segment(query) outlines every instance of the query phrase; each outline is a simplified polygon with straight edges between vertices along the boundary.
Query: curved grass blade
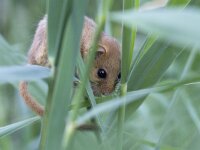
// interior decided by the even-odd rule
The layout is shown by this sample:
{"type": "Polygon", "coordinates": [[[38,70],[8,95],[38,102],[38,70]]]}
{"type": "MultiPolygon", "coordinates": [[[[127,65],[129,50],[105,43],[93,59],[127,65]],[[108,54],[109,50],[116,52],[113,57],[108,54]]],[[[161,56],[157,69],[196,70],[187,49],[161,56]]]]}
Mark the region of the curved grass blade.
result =
{"type": "Polygon", "coordinates": [[[45,67],[34,65],[27,65],[25,66],[16,66],[4,67],[0,67],[0,83],[13,82],[24,80],[29,81],[37,80],[38,79],[50,77],[51,73],[50,69],[45,67]]]}
{"type": "Polygon", "coordinates": [[[196,45],[200,48],[199,38],[200,40],[200,11],[197,9],[192,8],[188,8],[183,10],[179,9],[175,9],[169,8],[171,9],[164,9],[145,12],[139,12],[131,10],[124,12],[113,13],[110,18],[114,21],[120,23],[122,19],[123,20],[125,25],[128,27],[132,28],[133,26],[137,26],[142,32],[149,33],[149,32],[157,34],[161,38],[167,41],[171,41],[172,43],[177,44],[181,46],[191,46],[196,45]]]}
{"type": "Polygon", "coordinates": [[[29,125],[30,125],[35,122],[40,120],[40,117],[36,116],[37,117],[34,117],[18,122],[2,127],[0,127],[0,138],[2,138],[2,137],[13,133],[14,132],[15,132],[29,125]]]}
{"type": "Polygon", "coordinates": [[[83,115],[79,117],[76,121],[76,126],[78,126],[84,123],[88,120],[97,115],[105,112],[109,112],[110,111],[118,108],[125,104],[126,105],[137,102],[137,101],[141,101],[141,98],[145,97],[151,93],[158,92],[162,92],[176,89],[177,88],[180,86],[191,84],[195,84],[200,83],[200,77],[198,76],[193,76],[195,77],[186,78],[180,81],[173,84],[165,85],[166,86],[161,86],[150,88],[138,90],[136,91],[128,92],[126,96],[116,98],[113,99],[104,103],[99,104],[96,106],[91,110],[87,112],[83,115]],[[126,101],[125,102],[121,99],[124,99],[124,97],[125,97],[126,101]]]}
{"type": "Polygon", "coordinates": [[[157,42],[153,44],[153,45],[145,54],[140,60],[136,66],[133,70],[128,83],[128,90],[131,91],[143,88],[146,88],[151,86],[155,84],[160,78],[167,69],[171,64],[176,57],[184,50],[182,49],[181,49],[165,43],[159,42],[157,42]]]}
{"type": "MultiPolygon", "coordinates": [[[[175,59],[183,50],[183,49],[172,46],[172,45],[160,42],[157,42],[153,44],[153,45],[145,54],[140,60],[138,64],[135,66],[130,76],[128,84],[128,91],[132,91],[153,86],[154,85],[159,81],[165,72],[175,59]]],[[[137,101],[137,102],[127,106],[126,113],[126,117],[128,117],[130,113],[131,114],[141,105],[143,101],[137,101]]]]}
{"type": "MultiPolygon", "coordinates": [[[[124,97],[127,93],[127,80],[130,72],[132,60],[133,58],[135,42],[137,29],[135,28],[129,28],[124,25],[123,20],[122,23],[122,52],[121,71],[121,83],[120,96],[124,97]]],[[[119,150],[122,150],[123,136],[124,121],[125,115],[125,110],[126,108],[124,104],[118,111],[118,146],[117,146],[119,150]]],[[[123,0],[123,11],[124,13],[124,9],[133,8],[134,4],[132,0],[123,0]]],[[[135,3],[137,5],[140,1],[141,0],[136,0],[135,3]]],[[[136,6],[135,5],[136,10],[138,6],[136,6]]],[[[122,99],[122,101],[125,101],[125,99],[122,99]]]]}

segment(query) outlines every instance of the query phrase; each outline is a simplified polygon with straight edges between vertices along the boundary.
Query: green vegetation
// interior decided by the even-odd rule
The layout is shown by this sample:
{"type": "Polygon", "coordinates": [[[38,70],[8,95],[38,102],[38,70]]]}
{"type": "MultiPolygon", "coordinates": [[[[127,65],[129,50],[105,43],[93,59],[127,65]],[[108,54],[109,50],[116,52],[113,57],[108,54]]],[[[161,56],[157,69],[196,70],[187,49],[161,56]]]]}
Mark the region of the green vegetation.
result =
{"type": "Polygon", "coordinates": [[[40,1],[22,0],[18,1],[12,0],[0,0],[0,127],[0,150],[8,150],[12,149],[21,150],[33,150],[37,149],[46,150],[64,149],[71,150],[138,150],[199,150],[200,146],[199,140],[200,136],[200,109],[199,104],[200,60],[199,45],[200,33],[200,4],[198,0],[169,0],[163,8],[139,11],[149,0],[143,0],[87,0],[83,1],[75,0],[58,0],[40,1]],[[88,76],[97,47],[95,43],[99,40],[99,34],[104,28],[108,34],[115,36],[122,44],[121,82],[117,86],[116,91],[109,96],[95,97],[92,92],[88,80],[88,76]],[[48,15],[48,44],[50,57],[53,62],[54,69],[37,66],[26,66],[26,57],[37,23],[46,11],[48,15]],[[83,18],[86,14],[95,20],[97,24],[97,32],[93,42],[94,46],[85,66],[79,54],[79,44],[83,22],[83,18]],[[19,95],[18,84],[20,80],[27,80],[31,82],[29,90],[46,108],[44,117],[35,116],[23,102],[19,95]],[[91,122],[93,118],[101,131],[78,131],[74,128],[80,125],[91,122]],[[73,86],[75,67],[80,71],[80,82],[77,88],[73,86]],[[91,105],[90,111],[86,108],[91,105]]]}

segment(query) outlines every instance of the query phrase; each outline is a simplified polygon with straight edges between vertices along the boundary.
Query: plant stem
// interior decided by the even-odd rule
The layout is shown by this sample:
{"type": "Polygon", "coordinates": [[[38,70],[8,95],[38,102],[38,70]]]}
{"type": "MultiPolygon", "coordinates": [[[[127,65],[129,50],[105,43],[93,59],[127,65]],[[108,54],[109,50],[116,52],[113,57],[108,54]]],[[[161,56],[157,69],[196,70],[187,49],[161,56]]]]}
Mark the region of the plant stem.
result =
{"type": "MultiPolygon", "coordinates": [[[[135,42],[137,30],[137,28],[132,28],[131,30],[128,28],[124,26],[123,21],[122,24],[123,29],[122,48],[122,65],[121,63],[122,69],[121,87],[121,91],[120,96],[123,97],[127,94],[127,82],[128,76],[130,72],[133,60],[132,61],[134,50],[135,42]]],[[[120,107],[120,108],[118,112],[118,142],[118,149],[121,150],[123,149],[123,130],[124,126],[125,114],[126,109],[125,104],[120,107]]],[[[134,7],[133,6],[133,1],[131,0],[124,0],[123,3],[123,12],[124,10],[125,9],[134,7]]],[[[134,6],[136,10],[139,8],[140,0],[135,0],[135,2],[134,6]]],[[[121,99],[125,102],[126,101],[125,97],[124,99],[121,99]]]]}
{"type": "MultiPolygon", "coordinates": [[[[133,61],[132,58],[133,58],[135,43],[135,41],[137,33],[137,27],[133,27],[131,30],[131,42],[129,56],[129,64],[128,62],[129,66],[129,74],[130,72],[133,61]]],[[[140,0],[135,0],[134,7],[135,10],[138,10],[140,5],[140,0]]],[[[133,7],[133,4],[129,5],[132,7],[133,7]]]]}
{"type": "MultiPolygon", "coordinates": [[[[125,114],[125,105],[126,107],[125,103],[119,108],[118,115],[118,127],[119,131],[118,129],[119,133],[118,131],[119,147],[118,145],[119,150],[122,150],[123,146],[123,130],[124,126],[125,114]]],[[[127,93],[127,83],[123,83],[125,84],[121,84],[121,92],[120,90],[121,94],[120,92],[121,97],[125,96],[127,93]]],[[[126,100],[126,98],[124,98],[121,100],[125,102],[126,100]]]]}

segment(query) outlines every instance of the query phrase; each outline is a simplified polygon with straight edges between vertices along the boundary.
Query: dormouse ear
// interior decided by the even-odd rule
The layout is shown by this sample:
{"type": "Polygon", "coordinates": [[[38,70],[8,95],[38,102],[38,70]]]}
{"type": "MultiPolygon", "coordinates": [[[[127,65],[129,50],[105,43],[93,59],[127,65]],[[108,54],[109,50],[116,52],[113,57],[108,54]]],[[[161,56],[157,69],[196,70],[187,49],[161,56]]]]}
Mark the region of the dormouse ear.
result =
{"type": "Polygon", "coordinates": [[[103,45],[99,44],[98,45],[99,47],[97,51],[96,57],[100,56],[101,55],[106,54],[106,52],[107,52],[105,47],[103,45]]]}

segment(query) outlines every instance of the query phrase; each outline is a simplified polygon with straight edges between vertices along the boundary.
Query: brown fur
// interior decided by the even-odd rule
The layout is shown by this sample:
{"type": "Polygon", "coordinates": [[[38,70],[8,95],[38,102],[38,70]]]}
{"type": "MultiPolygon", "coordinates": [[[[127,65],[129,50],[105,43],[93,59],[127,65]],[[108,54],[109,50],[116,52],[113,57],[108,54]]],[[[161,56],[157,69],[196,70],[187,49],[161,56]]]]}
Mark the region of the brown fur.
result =
{"type": "MultiPolygon", "coordinates": [[[[102,33],[99,43],[98,42],[99,47],[98,52],[101,53],[96,56],[92,70],[90,74],[90,80],[94,94],[94,95],[98,96],[103,95],[107,95],[113,91],[117,82],[117,78],[120,71],[120,47],[117,41],[113,38],[102,33]],[[104,79],[98,78],[97,72],[99,68],[106,70],[108,76],[104,79]]],[[[38,26],[29,52],[28,59],[28,63],[38,65],[50,67],[50,63],[48,59],[47,38],[47,17],[45,16],[40,22],[38,26]]],[[[94,21],[87,17],[84,17],[84,23],[80,45],[81,49],[80,49],[83,59],[86,57],[91,46],[96,28],[96,25],[94,21]]],[[[24,99],[26,104],[36,113],[42,117],[44,113],[44,107],[39,104],[28,92],[28,82],[22,81],[19,86],[20,94],[24,99]]]]}
{"type": "Polygon", "coordinates": [[[28,83],[24,81],[20,82],[19,88],[21,96],[24,98],[26,104],[37,114],[41,116],[43,116],[44,112],[44,107],[41,105],[29,94],[28,89],[28,83]]]}
{"type": "Polygon", "coordinates": [[[102,54],[97,57],[96,58],[94,64],[94,65],[90,74],[90,79],[94,95],[99,96],[102,94],[103,95],[107,95],[111,93],[115,88],[115,86],[118,80],[118,75],[120,71],[120,50],[119,52],[120,47],[117,41],[113,38],[109,36],[105,35],[103,35],[99,43],[101,43],[98,45],[100,45],[105,49],[105,53],[102,54]],[[107,74],[107,75],[106,79],[102,79],[97,76],[97,72],[99,68],[106,70],[107,74]]]}
{"type": "Polygon", "coordinates": [[[47,17],[45,16],[39,23],[34,37],[33,42],[30,49],[28,56],[28,62],[29,64],[33,64],[38,65],[50,67],[50,63],[48,57],[47,40],[47,17]]]}

